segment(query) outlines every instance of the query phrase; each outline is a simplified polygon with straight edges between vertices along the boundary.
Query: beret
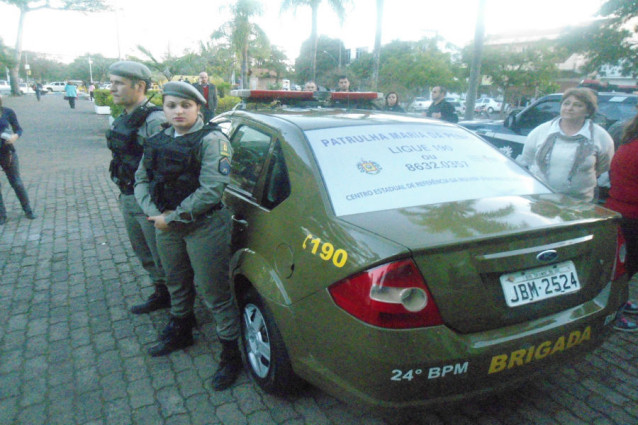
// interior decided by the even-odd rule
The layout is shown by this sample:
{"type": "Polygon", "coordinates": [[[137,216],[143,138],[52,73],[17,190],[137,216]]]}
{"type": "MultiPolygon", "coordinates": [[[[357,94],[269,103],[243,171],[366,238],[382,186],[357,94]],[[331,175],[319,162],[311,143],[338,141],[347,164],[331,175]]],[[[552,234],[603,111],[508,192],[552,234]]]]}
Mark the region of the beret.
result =
{"type": "Polygon", "coordinates": [[[202,94],[192,85],[188,83],[184,82],[167,82],[163,87],[163,96],[170,95],[186,99],[192,100],[199,104],[206,104],[206,100],[202,94]]]}
{"type": "Polygon", "coordinates": [[[146,66],[144,64],[132,61],[119,61],[112,64],[109,68],[109,73],[115,75],[123,77],[132,79],[145,80],[151,80],[151,73],[150,69],[146,66]]]}

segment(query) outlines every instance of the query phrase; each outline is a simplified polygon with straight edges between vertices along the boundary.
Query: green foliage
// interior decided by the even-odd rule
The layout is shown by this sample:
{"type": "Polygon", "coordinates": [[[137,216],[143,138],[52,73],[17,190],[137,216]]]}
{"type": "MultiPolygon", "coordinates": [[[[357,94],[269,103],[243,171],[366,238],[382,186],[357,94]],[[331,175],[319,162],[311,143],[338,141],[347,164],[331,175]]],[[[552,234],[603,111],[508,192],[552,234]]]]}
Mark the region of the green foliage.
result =
{"type": "MultiPolygon", "coordinates": [[[[317,45],[316,70],[316,76],[315,81],[318,85],[328,87],[335,87],[338,80],[338,74],[346,74],[345,65],[346,61],[345,54],[345,48],[341,40],[330,38],[322,35],[318,40],[317,45]],[[339,70],[339,52],[341,49],[341,73],[339,70]]],[[[296,80],[301,84],[312,79],[312,58],[313,48],[312,41],[309,39],[302,43],[299,57],[295,60],[295,74],[296,80]]],[[[357,74],[354,79],[359,79],[357,74]]]]}
{"type": "Polygon", "coordinates": [[[632,75],[638,73],[638,53],[635,39],[636,31],[636,26],[625,25],[632,19],[638,16],[638,2],[634,0],[607,0],[601,7],[598,14],[604,18],[584,27],[573,27],[560,38],[561,45],[573,53],[583,53],[587,61],[583,71],[589,72],[598,71],[602,65],[620,65],[624,75],[632,75]]]}
{"type": "Polygon", "coordinates": [[[218,106],[217,104],[216,114],[219,114],[231,110],[238,104],[242,101],[239,97],[229,96],[225,96],[225,97],[218,99],[218,106]]]}
{"type": "Polygon", "coordinates": [[[106,106],[112,104],[112,97],[109,90],[103,89],[97,89],[95,90],[94,91],[94,102],[96,106],[106,106]]]}

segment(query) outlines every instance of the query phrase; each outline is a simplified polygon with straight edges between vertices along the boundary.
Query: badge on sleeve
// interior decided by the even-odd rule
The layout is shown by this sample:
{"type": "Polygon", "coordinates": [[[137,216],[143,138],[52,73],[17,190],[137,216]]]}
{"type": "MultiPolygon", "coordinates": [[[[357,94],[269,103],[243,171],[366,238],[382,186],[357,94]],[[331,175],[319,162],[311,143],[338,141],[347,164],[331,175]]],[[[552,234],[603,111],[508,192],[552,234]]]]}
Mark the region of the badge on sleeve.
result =
{"type": "Polygon", "coordinates": [[[224,157],[219,160],[219,165],[218,169],[220,174],[224,175],[228,175],[230,173],[231,169],[231,165],[230,161],[228,157],[224,157]]]}
{"type": "Polygon", "coordinates": [[[219,145],[220,151],[220,155],[224,157],[230,157],[230,153],[229,142],[226,140],[220,140],[220,147],[219,145]]]}

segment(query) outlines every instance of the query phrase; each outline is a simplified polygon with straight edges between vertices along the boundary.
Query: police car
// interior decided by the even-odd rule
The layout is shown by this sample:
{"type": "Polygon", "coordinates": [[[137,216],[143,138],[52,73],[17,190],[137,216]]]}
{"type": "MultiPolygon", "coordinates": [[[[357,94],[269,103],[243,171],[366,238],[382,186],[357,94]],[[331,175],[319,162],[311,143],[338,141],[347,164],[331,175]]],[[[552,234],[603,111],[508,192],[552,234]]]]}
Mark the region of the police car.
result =
{"type": "Polygon", "coordinates": [[[352,108],[354,104],[379,98],[377,93],[318,93],[294,91],[243,91],[244,104],[213,119],[228,135],[234,151],[230,180],[223,199],[233,213],[231,283],[242,317],[242,348],[249,375],[265,391],[277,394],[293,392],[304,380],[343,400],[385,407],[411,407],[450,401],[499,390],[524,382],[552,365],[570,363],[606,340],[618,309],[628,297],[622,241],[618,231],[618,215],[594,204],[585,204],[556,193],[469,130],[438,120],[352,108]]]}
{"type": "MultiPolygon", "coordinates": [[[[537,126],[560,115],[560,102],[562,98],[562,93],[546,95],[521,111],[513,111],[505,120],[477,121],[463,121],[459,124],[473,131],[498,148],[507,155],[514,158],[521,154],[526,137],[537,126]]],[[[617,121],[632,118],[636,113],[636,105],[638,101],[638,96],[624,93],[598,93],[598,111],[593,119],[598,124],[607,129],[617,121]]]]}

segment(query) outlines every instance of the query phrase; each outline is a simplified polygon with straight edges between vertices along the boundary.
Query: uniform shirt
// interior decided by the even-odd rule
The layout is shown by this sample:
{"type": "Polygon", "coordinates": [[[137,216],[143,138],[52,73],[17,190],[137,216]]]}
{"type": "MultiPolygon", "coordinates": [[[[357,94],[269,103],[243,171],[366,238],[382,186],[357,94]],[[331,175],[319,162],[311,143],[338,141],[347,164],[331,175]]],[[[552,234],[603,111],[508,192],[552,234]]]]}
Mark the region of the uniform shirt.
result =
{"type": "Polygon", "coordinates": [[[15,113],[12,109],[6,107],[2,107],[0,117],[0,134],[11,134],[15,133],[21,136],[23,132],[22,128],[20,126],[15,113]]]}
{"type": "Polygon", "coordinates": [[[595,151],[585,159],[583,163],[579,164],[570,183],[568,176],[574,164],[575,157],[579,142],[567,139],[559,126],[560,119],[555,119],[539,126],[530,132],[525,143],[522,153],[516,160],[519,164],[523,165],[557,192],[567,194],[588,201],[593,201],[598,177],[609,170],[610,163],[614,153],[613,141],[607,132],[601,127],[595,124],[593,126],[593,135],[590,131],[590,120],[586,120],[583,126],[577,134],[593,141],[595,151]],[[557,132],[559,133],[554,145],[547,170],[547,175],[543,175],[536,161],[536,154],[548,137],[557,132]]]}
{"type": "MultiPolygon", "coordinates": [[[[200,148],[196,150],[196,158],[201,164],[199,180],[200,187],[181,202],[179,206],[165,217],[167,223],[175,222],[190,223],[194,221],[192,216],[197,216],[205,213],[221,202],[224,190],[230,180],[227,165],[229,165],[232,153],[228,139],[218,131],[214,131],[203,137],[200,148]]],[[[138,203],[147,216],[154,216],[162,214],[152,201],[149,192],[149,180],[143,157],[136,173],[135,196],[138,203]]],[[[199,130],[205,125],[199,118],[195,125],[190,129],[188,134],[199,130]]],[[[174,127],[165,130],[165,134],[171,137],[176,138],[174,127]]]]}

